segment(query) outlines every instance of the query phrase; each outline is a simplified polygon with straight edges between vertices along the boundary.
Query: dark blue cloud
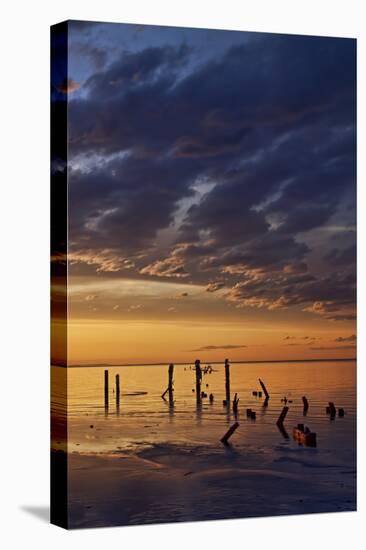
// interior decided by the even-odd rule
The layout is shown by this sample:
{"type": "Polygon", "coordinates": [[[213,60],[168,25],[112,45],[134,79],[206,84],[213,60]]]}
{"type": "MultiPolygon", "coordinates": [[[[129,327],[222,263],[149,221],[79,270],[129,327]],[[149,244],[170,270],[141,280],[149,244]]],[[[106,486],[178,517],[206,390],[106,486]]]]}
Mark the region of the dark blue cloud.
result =
{"type": "MultiPolygon", "coordinates": [[[[334,312],[334,305],[351,306],[354,302],[353,286],[348,281],[353,269],[348,263],[350,242],[333,244],[331,252],[324,249],[332,235],[317,239],[318,252],[305,235],[332,223],[339,234],[354,224],[356,50],[355,41],[346,39],[242,33],[242,43],[214,49],[215,56],[205,56],[197,63],[197,53],[188,42],[164,41],[169,35],[157,27],[154,33],[162,33],[161,42],[131,51],[122,50],[85,81],[79,93],[69,99],[69,137],[71,210],[70,217],[74,248],[112,249],[117,254],[144,257],[137,269],[155,275],[183,269],[193,280],[209,283],[226,277],[225,286],[241,284],[250,272],[262,273],[249,284],[236,287],[233,298],[246,300],[248,290],[267,305],[276,300],[275,307],[320,302],[313,311],[326,315],[334,312]],[[162,248],[157,245],[157,238],[164,228],[172,233],[162,248]],[[209,189],[203,197],[196,194],[201,184],[209,189]],[[322,257],[322,264],[310,261],[314,252],[322,257]],[[82,166],[93,158],[97,159],[92,170],[82,166]],[[327,266],[339,270],[327,279],[327,266]]],[[[104,44],[97,42],[98,52],[104,44]]]]}

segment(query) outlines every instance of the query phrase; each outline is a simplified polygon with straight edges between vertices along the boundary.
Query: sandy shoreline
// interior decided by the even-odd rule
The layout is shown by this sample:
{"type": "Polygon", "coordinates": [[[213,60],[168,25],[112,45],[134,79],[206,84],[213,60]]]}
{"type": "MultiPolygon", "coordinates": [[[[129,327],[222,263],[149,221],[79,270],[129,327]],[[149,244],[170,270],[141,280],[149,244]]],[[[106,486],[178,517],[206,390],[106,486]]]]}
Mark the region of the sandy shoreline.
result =
{"type": "Polygon", "coordinates": [[[313,464],[311,460],[303,460],[305,449],[294,450],[280,460],[262,460],[254,453],[236,454],[235,448],[224,449],[218,448],[212,457],[205,449],[182,449],[169,445],[159,445],[136,454],[119,453],[87,455],[75,453],[69,454],[69,506],[70,528],[102,526],[145,524],[279,515],[344,511],[355,511],[356,477],[354,468],[340,468],[336,464],[321,468],[313,464]]]}

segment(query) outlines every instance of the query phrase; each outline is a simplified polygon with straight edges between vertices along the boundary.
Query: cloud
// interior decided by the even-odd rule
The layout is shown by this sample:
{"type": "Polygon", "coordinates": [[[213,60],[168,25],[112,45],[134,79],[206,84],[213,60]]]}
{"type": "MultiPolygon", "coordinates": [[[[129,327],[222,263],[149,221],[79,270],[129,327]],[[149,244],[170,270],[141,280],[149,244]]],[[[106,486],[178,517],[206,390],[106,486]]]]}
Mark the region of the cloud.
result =
{"type": "Polygon", "coordinates": [[[189,351],[199,352],[202,351],[221,350],[227,350],[243,348],[247,348],[249,346],[243,345],[233,345],[227,344],[225,345],[208,345],[195,349],[189,351]]]}
{"type": "Polygon", "coordinates": [[[135,305],[131,305],[127,308],[127,312],[131,312],[136,311],[142,308],[142,305],[141,304],[137,304],[135,305]]]}
{"type": "Polygon", "coordinates": [[[345,346],[340,346],[334,347],[336,346],[330,347],[312,347],[309,349],[318,351],[323,350],[355,350],[356,348],[355,346],[351,345],[343,345],[345,346]]]}
{"type": "Polygon", "coordinates": [[[210,282],[206,287],[206,292],[212,293],[216,292],[221,289],[225,286],[225,283],[223,282],[218,281],[214,282],[210,282]]]}
{"type": "Polygon", "coordinates": [[[174,256],[167,258],[163,260],[158,260],[149,265],[143,267],[140,271],[141,274],[146,275],[150,275],[159,277],[176,278],[184,278],[189,275],[184,268],[184,264],[182,260],[174,256]]]}
{"type": "Polygon", "coordinates": [[[355,342],[357,339],[356,334],[353,334],[347,337],[339,337],[334,340],[337,342],[355,342]]]}
{"type": "Polygon", "coordinates": [[[95,266],[97,272],[116,272],[133,268],[133,262],[129,259],[123,258],[117,255],[115,251],[110,249],[96,250],[86,249],[77,251],[70,251],[68,254],[68,260],[71,265],[79,263],[84,263],[88,265],[95,266]]]}
{"type": "Polygon", "coordinates": [[[354,233],[332,242],[336,229],[327,231],[329,227],[354,226],[355,174],[355,42],[351,40],[280,35],[245,35],[243,44],[230,47],[222,46],[202,59],[185,44],[163,44],[123,52],[109,64],[104,63],[104,45],[89,41],[82,52],[98,69],[83,85],[83,94],[71,94],[69,101],[69,161],[71,260],[73,272],[93,269],[110,275],[128,268],[134,277],[186,278],[212,292],[225,288],[226,300],[240,308],[253,307],[274,312],[293,307],[331,321],[353,321],[355,314],[354,233]]]}

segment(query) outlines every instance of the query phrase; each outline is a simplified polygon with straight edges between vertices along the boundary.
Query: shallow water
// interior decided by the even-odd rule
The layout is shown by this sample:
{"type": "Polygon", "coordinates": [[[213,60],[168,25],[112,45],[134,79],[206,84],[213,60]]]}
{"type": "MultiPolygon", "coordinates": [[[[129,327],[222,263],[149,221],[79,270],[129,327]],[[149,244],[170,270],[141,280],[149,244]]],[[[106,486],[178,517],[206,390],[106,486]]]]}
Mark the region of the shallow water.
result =
{"type": "MultiPolygon", "coordinates": [[[[168,384],[168,366],[122,367],[109,367],[109,407],[105,409],[104,394],[104,367],[68,368],[67,373],[68,401],[68,452],[74,457],[96,457],[135,458],[133,469],[126,469],[126,461],[86,462],[84,466],[71,462],[70,503],[76,526],[125,524],[251,516],[355,509],[356,427],[356,362],[315,363],[231,364],[231,399],[236,392],[240,400],[237,417],[221,403],[225,397],[225,382],[224,367],[215,365],[213,373],[203,375],[202,390],[214,394],[214,403],[204,398],[199,408],[196,403],[194,370],[187,366],[176,366],[174,370],[174,408],[160,397],[168,384]],[[292,428],[300,421],[317,433],[317,448],[302,448],[292,439],[292,428]],[[277,429],[276,421],[284,405],[280,400],[287,396],[289,410],[285,423],[288,437],[277,429]],[[228,449],[220,443],[220,439],[235,419],[241,424],[231,439],[231,445],[228,449]],[[270,394],[268,406],[264,406],[264,399],[252,396],[252,390],[260,390],[258,377],[264,381],[270,394]],[[325,409],[329,401],[346,410],[345,417],[331,419],[325,409]],[[163,482],[176,484],[175,497],[160,494],[163,482]],[[121,395],[119,409],[116,404],[115,374],[120,376],[121,395]],[[201,499],[207,499],[207,507],[192,504],[192,496],[198,489],[201,499]],[[307,397],[310,406],[307,415],[303,415],[302,395],[307,397]],[[256,420],[247,419],[246,412],[248,407],[257,412],[256,420]],[[135,468],[144,480],[143,491],[134,475],[135,468]],[[108,472],[112,473],[112,486],[108,489],[108,472]],[[148,392],[144,395],[128,395],[136,392],[148,392]],[[229,505],[225,498],[229,491],[231,496],[229,505]],[[98,475],[102,480],[102,487],[98,485],[98,475]],[[115,493],[116,482],[120,490],[115,493]]],[[[60,393],[60,384],[55,383],[53,390],[54,417],[60,417],[65,404],[65,396],[60,393]]],[[[54,367],[54,381],[65,379],[65,369],[54,367]]],[[[53,442],[53,449],[62,448],[64,442],[56,437],[53,442]]]]}
{"type": "MultiPolygon", "coordinates": [[[[174,370],[174,408],[169,407],[168,401],[162,400],[161,395],[167,386],[167,366],[150,366],[145,367],[109,367],[109,407],[106,413],[104,399],[104,368],[84,367],[68,369],[68,391],[69,451],[106,452],[118,449],[130,449],[139,450],[151,444],[160,443],[202,445],[215,445],[230,424],[235,421],[234,413],[222,405],[225,394],[224,368],[216,365],[213,374],[203,375],[202,390],[215,396],[213,404],[203,398],[201,407],[197,409],[196,396],[192,391],[195,386],[195,372],[187,366],[176,366],[174,370]],[[116,405],[115,374],[120,374],[121,396],[119,410],[116,405]],[[147,392],[147,395],[127,395],[140,391],[147,392]]],[[[318,448],[330,452],[341,447],[352,448],[354,444],[356,401],[355,381],[356,371],[354,362],[325,363],[237,364],[230,366],[231,398],[237,392],[240,399],[238,419],[240,426],[231,441],[238,449],[244,445],[264,446],[269,452],[274,445],[285,442],[289,446],[297,445],[291,438],[286,442],[277,429],[275,423],[284,405],[280,400],[286,396],[293,403],[287,403],[289,410],[285,423],[291,436],[292,426],[304,421],[318,436],[318,448]],[[326,415],[325,408],[329,401],[335,402],[336,407],[343,407],[346,411],[345,417],[332,420],[326,415]],[[263,407],[264,399],[252,396],[252,391],[261,389],[258,382],[258,376],[263,379],[271,396],[267,407],[263,407]],[[249,407],[257,412],[256,421],[247,420],[245,409],[249,407]],[[303,394],[307,396],[310,406],[304,419],[302,399],[303,394]]],[[[58,404],[56,389],[53,401],[58,404]]]]}

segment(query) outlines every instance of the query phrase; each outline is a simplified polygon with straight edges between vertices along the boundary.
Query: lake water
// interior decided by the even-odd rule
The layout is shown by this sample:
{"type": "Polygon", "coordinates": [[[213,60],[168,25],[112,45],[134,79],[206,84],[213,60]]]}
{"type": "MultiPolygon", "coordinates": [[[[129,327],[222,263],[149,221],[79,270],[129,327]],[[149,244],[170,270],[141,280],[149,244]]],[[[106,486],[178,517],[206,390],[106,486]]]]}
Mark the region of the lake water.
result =
{"type": "MultiPolygon", "coordinates": [[[[104,392],[104,367],[67,368],[68,408],[68,434],[67,451],[79,461],[83,456],[136,458],[164,468],[168,475],[193,477],[200,471],[200,490],[211,495],[213,484],[216,501],[233,483],[233,479],[244,479],[246,472],[253,472],[256,494],[250,497],[251,482],[247,480],[244,493],[238,492],[235,509],[230,507],[205,510],[201,506],[194,516],[191,508],[187,509],[185,502],[169,501],[169,509],[152,506],[146,508],[143,496],[125,519],[103,508],[102,500],[108,497],[98,489],[85,488],[76,472],[81,470],[80,463],[71,462],[70,475],[76,487],[70,486],[70,497],[75,516],[75,526],[98,524],[103,525],[218,518],[355,509],[356,439],[356,362],[232,364],[230,368],[231,398],[237,393],[240,400],[237,418],[223,403],[225,396],[225,380],[224,365],[214,365],[214,372],[203,375],[202,390],[215,396],[212,404],[205,398],[197,408],[195,389],[195,371],[188,365],[174,367],[174,407],[160,397],[168,386],[168,366],[109,367],[109,407],[105,409],[104,392]],[[317,448],[300,447],[292,436],[292,427],[303,422],[317,434],[317,448]],[[256,477],[258,472],[270,476],[282,476],[279,492],[292,484],[290,494],[283,503],[272,489],[270,480],[261,488],[256,477]],[[289,409],[285,422],[288,437],[277,429],[276,421],[284,405],[281,401],[286,396],[289,409]],[[220,442],[220,438],[237,419],[240,425],[232,437],[229,451],[220,442]],[[325,409],[329,401],[345,409],[345,418],[330,418],[325,409]],[[268,405],[264,407],[264,399],[252,395],[253,390],[260,390],[258,377],[264,381],[270,394],[268,405]],[[119,374],[121,391],[119,408],[116,402],[115,375],[119,374]],[[307,415],[303,416],[302,395],[307,397],[309,404],[307,415]],[[247,419],[246,407],[256,411],[256,420],[247,419]],[[212,475],[216,475],[204,485],[202,474],[212,475]],[[266,503],[261,501],[268,485],[266,503]],[[246,506],[251,497],[254,503],[250,509],[246,506]],[[309,487],[316,479],[317,487],[309,487]],[[138,506],[144,509],[143,519],[138,506]],[[286,481],[286,475],[294,477],[286,481]]],[[[53,412],[54,430],[53,449],[65,449],[65,443],[57,434],[57,425],[65,414],[66,395],[61,386],[66,380],[66,369],[53,367],[53,412]]],[[[116,472],[113,466],[114,479],[129,476],[128,470],[116,472]]],[[[95,476],[94,462],[82,467],[95,476]]],[[[128,499],[121,503],[118,495],[110,499],[117,499],[121,507],[129,503],[128,499]]],[[[105,466],[101,475],[107,476],[105,466]]]]}

